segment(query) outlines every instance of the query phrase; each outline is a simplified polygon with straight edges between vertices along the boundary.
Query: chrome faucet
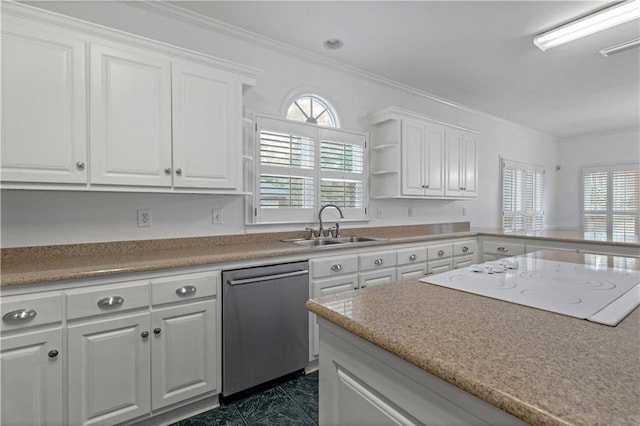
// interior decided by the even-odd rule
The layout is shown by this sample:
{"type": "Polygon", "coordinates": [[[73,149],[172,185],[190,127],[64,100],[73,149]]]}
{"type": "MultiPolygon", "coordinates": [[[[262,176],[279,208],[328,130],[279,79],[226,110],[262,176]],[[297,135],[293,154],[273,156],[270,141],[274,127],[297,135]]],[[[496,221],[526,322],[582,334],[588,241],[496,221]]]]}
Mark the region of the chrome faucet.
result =
{"type": "Polygon", "coordinates": [[[334,204],[326,204],[319,210],[318,217],[320,225],[319,226],[319,231],[318,235],[319,237],[323,237],[323,229],[322,212],[328,207],[333,207],[337,209],[340,215],[340,218],[344,218],[342,210],[336,205],[334,204]]]}

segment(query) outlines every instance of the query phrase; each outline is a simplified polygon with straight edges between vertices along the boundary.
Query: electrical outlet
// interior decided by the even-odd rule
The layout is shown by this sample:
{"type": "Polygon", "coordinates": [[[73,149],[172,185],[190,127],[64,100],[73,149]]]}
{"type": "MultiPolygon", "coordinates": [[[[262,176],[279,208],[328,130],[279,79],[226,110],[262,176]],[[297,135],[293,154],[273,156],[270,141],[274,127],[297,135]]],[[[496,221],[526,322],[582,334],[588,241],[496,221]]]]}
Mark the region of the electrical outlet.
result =
{"type": "Polygon", "coordinates": [[[215,224],[222,224],[223,222],[223,209],[212,209],[212,223],[215,224]]]}
{"type": "Polygon", "coordinates": [[[138,209],[137,212],[137,226],[140,227],[149,227],[152,225],[151,218],[151,210],[149,209],[138,209]]]}
{"type": "Polygon", "coordinates": [[[413,207],[409,206],[411,207],[408,207],[408,217],[413,217],[413,207]]]}
{"type": "Polygon", "coordinates": [[[381,208],[377,208],[376,211],[376,216],[377,218],[381,218],[383,217],[383,213],[381,208]]]}
{"type": "Polygon", "coordinates": [[[467,216],[467,209],[466,207],[462,207],[462,216],[465,217],[467,216]]]}

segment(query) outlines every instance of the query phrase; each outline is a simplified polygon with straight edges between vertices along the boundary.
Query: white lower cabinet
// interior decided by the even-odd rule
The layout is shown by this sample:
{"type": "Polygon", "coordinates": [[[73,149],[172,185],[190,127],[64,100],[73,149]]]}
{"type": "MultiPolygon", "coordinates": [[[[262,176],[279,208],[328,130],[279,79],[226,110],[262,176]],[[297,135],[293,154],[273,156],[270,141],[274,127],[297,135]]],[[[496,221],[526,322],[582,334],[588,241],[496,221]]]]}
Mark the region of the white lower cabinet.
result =
{"type": "Polygon", "coordinates": [[[395,282],[396,280],[396,268],[388,268],[380,270],[368,271],[359,274],[359,283],[358,288],[362,289],[378,285],[395,282]]]}
{"type": "Polygon", "coordinates": [[[0,358],[2,379],[1,392],[2,398],[0,424],[5,425],[63,425],[63,372],[64,352],[62,348],[62,329],[59,327],[51,330],[23,333],[14,336],[4,337],[0,340],[0,358]]]}
{"type": "Polygon", "coordinates": [[[451,270],[453,266],[452,260],[453,259],[449,258],[435,261],[428,262],[427,269],[427,275],[432,275],[437,274],[451,270]]]}
{"type": "Polygon", "coordinates": [[[147,414],[150,410],[150,320],[149,314],[145,312],[104,320],[92,321],[68,327],[69,399],[69,423],[74,425],[113,424],[132,419],[147,414]]]}
{"type": "Polygon", "coordinates": [[[216,367],[218,360],[216,345],[218,334],[216,327],[216,306],[215,299],[152,311],[151,317],[151,372],[151,409],[158,409],[197,395],[218,389],[216,367]]]}

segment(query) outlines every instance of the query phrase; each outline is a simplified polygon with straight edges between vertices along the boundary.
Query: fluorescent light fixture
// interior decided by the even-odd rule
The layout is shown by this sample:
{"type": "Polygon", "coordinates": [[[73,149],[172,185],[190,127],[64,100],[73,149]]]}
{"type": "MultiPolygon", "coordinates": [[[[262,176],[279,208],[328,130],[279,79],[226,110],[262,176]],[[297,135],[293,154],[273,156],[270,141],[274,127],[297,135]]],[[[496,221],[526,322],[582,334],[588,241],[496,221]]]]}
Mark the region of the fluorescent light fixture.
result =
{"type": "Polygon", "coordinates": [[[534,44],[542,50],[546,50],[592,34],[630,21],[634,19],[640,18],[640,0],[631,0],[620,3],[564,25],[539,35],[534,38],[534,44]]]}
{"type": "Polygon", "coordinates": [[[600,50],[599,53],[606,57],[626,51],[631,49],[640,46],[640,38],[632,40],[622,43],[600,50]]]}

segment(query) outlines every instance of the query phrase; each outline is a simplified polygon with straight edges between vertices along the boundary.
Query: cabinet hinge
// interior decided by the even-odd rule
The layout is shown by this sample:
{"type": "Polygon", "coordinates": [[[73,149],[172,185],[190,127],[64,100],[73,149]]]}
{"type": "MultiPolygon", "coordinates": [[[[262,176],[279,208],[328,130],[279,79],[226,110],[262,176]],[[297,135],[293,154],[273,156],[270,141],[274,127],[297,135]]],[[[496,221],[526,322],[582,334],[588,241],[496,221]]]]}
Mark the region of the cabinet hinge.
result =
{"type": "Polygon", "coordinates": [[[255,126],[255,130],[257,133],[258,129],[258,126],[256,121],[255,126]]]}
{"type": "Polygon", "coordinates": [[[367,209],[365,206],[364,211],[366,217],[367,214],[367,209]]]}
{"type": "Polygon", "coordinates": [[[257,208],[254,208],[254,216],[258,217],[257,216],[257,208]]]}

